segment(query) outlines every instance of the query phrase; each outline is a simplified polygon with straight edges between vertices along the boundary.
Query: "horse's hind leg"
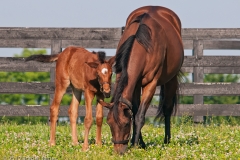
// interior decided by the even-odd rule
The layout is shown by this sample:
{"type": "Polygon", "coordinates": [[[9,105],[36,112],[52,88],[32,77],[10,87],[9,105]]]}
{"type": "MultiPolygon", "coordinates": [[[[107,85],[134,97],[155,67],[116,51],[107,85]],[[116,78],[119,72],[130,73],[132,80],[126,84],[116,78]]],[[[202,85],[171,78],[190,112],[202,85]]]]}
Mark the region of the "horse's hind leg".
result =
{"type": "Polygon", "coordinates": [[[168,82],[164,85],[164,96],[162,110],[163,108],[163,114],[165,118],[165,134],[164,143],[166,144],[170,142],[171,134],[171,125],[170,127],[171,119],[171,115],[173,111],[175,105],[176,95],[176,91],[178,87],[178,83],[177,76],[175,76],[168,82]]]}
{"type": "Polygon", "coordinates": [[[72,87],[73,96],[72,94],[72,99],[68,112],[70,118],[70,122],[72,134],[72,143],[73,145],[77,145],[78,143],[77,133],[77,129],[76,125],[78,114],[78,110],[79,104],[81,100],[82,91],[77,90],[74,86],[70,86],[72,87]]]}
{"type": "Polygon", "coordinates": [[[55,139],[56,128],[56,124],[58,117],[60,103],[63,96],[70,82],[69,81],[69,80],[56,79],[55,86],[56,87],[55,90],[54,98],[50,108],[50,139],[49,143],[51,147],[52,146],[56,144],[55,139]]]}

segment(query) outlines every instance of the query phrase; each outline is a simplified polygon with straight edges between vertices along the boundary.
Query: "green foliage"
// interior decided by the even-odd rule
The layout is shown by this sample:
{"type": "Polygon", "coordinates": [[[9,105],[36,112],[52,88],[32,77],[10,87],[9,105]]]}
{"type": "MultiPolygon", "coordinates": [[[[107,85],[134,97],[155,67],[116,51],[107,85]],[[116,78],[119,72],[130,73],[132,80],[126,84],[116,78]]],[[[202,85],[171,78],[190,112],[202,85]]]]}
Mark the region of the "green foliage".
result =
{"type": "Polygon", "coordinates": [[[238,81],[240,77],[239,75],[233,74],[205,74],[204,78],[204,82],[238,82],[238,81]]]}
{"type": "MultiPolygon", "coordinates": [[[[19,105],[48,105],[50,100],[49,95],[41,94],[1,94],[0,97],[0,104],[19,105]]],[[[50,80],[50,73],[46,72],[0,72],[0,78],[1,76],[0,82],[49,82],[50,80]]],[[[43,54],[47,54],[47,51],[44,49],[37,50],[33,49],[28,49],[24,48],[21,54],[16,54],[13,56],[18,57],[27,57],[31,55],[43,54]]],[[[63,97],[62,104],[65,105],[69,105],[71,100],[71,95],[66,95],[63,97]]]]}
{"type": "MultiPolygon", "coordinates": [[[[204,103],[207,104],[239,104],[240,102],[240,96],[205,96],[204,99],[204,103]]],[[[230,82],[237,83],[239,81],[240,75],[228,74],[206,74],[204,77],[204,82],[230,82]]]]}
{"type": "MultiPolygon", "coordinates": [[[[49,97],[48,95],[30,94],[1,94],[0,97],[0,102],[1,104],[20,105],[47,105],[49,101],[49,97]]],[[[49,73],[43,72],[0,72],[0,78],[1,76],[0,82],[32,82],[36,81],[47,82],[50,80],[50,76],[49,73]]],[[[24,57],[36,54],[45,54],[47,53],[46,50],[36,50],[24,49],[22,53],[18,55],[19,54],[15,54],[16,57],[24,57]]]]}
{"type": "MultiPolygon", "coordinates": [[[[182,104],[193,104],[193,96],[179,96],[179,103],[182,104]]],[[[189,78],[189,74],[188,73],[184,73],[183,77],[182,78],[181,83],[191,83],[191,80],[189,78]]]]}
{"type": "Polygon", "coordinates": [[[14,54],[14,57],[28,57],[32,55],[34,55],[43,54],[43,55],[47,54],[47,53],[46,49],[38,49],[40,50],[32,49],[24,48],[21,54],[14,54]]]}
{"type": "MultiPolygon", "coordinates": [[[[204,82],[206,83],[223,82],[229,82],[236,83],[239,81],[240,77],[240,75],[228,74],[205,74],[204,78],[204,82]]],[[[240,104],[240,97],[238,96],[205,96],[204,99],[204,104],[240,104]]],[[[193,96],[181,96],[180,99],[180,103],[183,104],[193,104],[193,96]]],[[[189,83],[190,81],[186,75],[185,79],[185,83],[189,83]]]]}
{"type": "Polygon", "coordinates": [[[133,160],[144,159],[148,160],[157,159],[240,159],[240,147],[239,143],[240,139],[240,129],[239,125],[224,123],[216,126],[214,122],[207,126],[203,125],[196,125],[190,121],[176,124],[172,122],[172,136],[171,143],[167,145],[163,144],[164,138],[164,126],[156,127],[150,124],[144,126],[142,130],[143,138],[147,146],[146,150],[139,148],[133,148],[129,147],[128,151],[122,156],[118,155],[113,152],[113,145],[111,141],[112,136],[109,128],[105,120],[104,123],[102,133],[102,140],[103,144],[102,147],[95,145],[96,129],[96,125],[94,125],[90,131],[89,139],[90,147],[86,153],[82,151],[84,125],[82,124],[78,125],[78,136],[80,144],[76,146],[72,146],[71,141],[70,125],[63,125],[57,126],[56,139],[56,146],[50,148],[48,144],[49,138],[49,126],[45,124],[41,124],[31,125],[27,124],[23,125],[17,125],[9,122],[1,121],[0,126],[0,156],[4,159],[21,159],[25,158],[46,159],[94,159],[103,160],[107,159],[112,160],[116,160],[120,159],[127,160],[133,160]]]}
{"type": "Polygon", "coordinates": [[[2,116],[4,117],[0,117],[1,121],[2,122],[7,123],[18,124],[16,125],[25,124],[34,125],[42,123],[40,124],[46,124],[48,121],[48,117],[38,117],[22,116],[13,116],[15,117],[9,116],[8,117],[2,116]]]}
{"type": "MultiPolygon", "coordinates": [[[[204,82],[207,83],[215,83],[227,82],[236,83],[239,81],[240,75],[232,74],[205,74],[204,78],[204,82]]],[[[240,104],[240,96],[204,96],[204,104],[240,104]]],[[[222,123],[224,121],[222,120],[229,121],[233,121],[233,120],[239,123],[240,121],[240,117],[234,117],[230,118],[229,116],[218,116],[213,118],[217,121],[218,123],[222,123]]],[[[193,102],[193,96],[181,96],[180,101],[180,103],[185,104],[192,104],[193,102]]],[[[208,117],[204,117],[204,123],[207,124],[211,123],[212,121],[213,117],[209,116],[208,117]]],[[[186,81],[189,82],[189,81],[190,80],[186,81]]]]}
{"type": "MultiPolygon", "coordinates": [[[[9,105],[49,105],[50,99],[49,95],[45,94],[0,94],[0,104],[9,105]]],[[[50,80],[50,73],[48,72],[0,72],[0,82],[49,82],[50,80]]],[[[13,56],[18,57],[27,57],[31,55],[36,55],[41,54],[45,55],[48,52],[44,49],[38,49],[40,50],[32,49],[28,49],[24,48],[21,54],[16,54],[13,56]]],[[[18,123],[26,123],[32,118],[19,116],[20,117],[5,117],[7,120],[18,123]]],[[[72,95],[70,94],[65,94],[62,99],[61,104],[62,105],[68,105],[71,103],[72,95]]],[[[31,123],[43,122],[47,122],[46,117],[37,117],[33,118],[36,119],[31,123]]],[[[85,105],[85,100],[83,95],[80,105],[85,105]]],[[[93,105],[97,105],[96,98],[94,98],[93,103],[93,105]]],[[[107,98],[109,99],[105,99],[106,102],[110,102],[111,98],[107,98]]],[[[113,82],[115,79],[115,75],[113,75],[113,82]]]]}

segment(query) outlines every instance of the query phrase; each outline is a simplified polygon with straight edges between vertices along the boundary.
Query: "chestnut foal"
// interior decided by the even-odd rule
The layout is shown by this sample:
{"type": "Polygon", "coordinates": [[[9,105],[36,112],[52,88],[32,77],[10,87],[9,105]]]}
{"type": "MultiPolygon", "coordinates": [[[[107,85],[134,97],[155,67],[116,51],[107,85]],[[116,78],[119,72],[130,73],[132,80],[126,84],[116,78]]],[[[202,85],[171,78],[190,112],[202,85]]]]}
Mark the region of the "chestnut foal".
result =
{"type": "Polygon", "coordinates": [[[50,145],[52,146],[56,144],[55,140],[56,126],[56,122],[58,118],[59,108],[60,103],[63,96],[68,86],[71,86],[72,90],[72,100],[68,112],[70,118],[70,122],[72,133],[72,141],[73,145],[77,145],[78,143],[76,123],[78,115],[78,107],[81,100],[82,92],[84,91],[85,102],[86,106],[86,115],[84,121],[85,132],[84,137],[83,151],[87,150],[89,145],[88,142],[88,137],[91,126],[93,121],[92,114],[92,106],[91,106],[94,96],[96,95],[98,103],[96,109],[96,121],[97,127],[96,140],[96,144],[101,145],[101,130],[103,118],[103,112],[102,103],[104,106],[104,97],[109,98],[110,96],[111,86],[112,64],[114,63],[115,57],[113,57],[109,60],[105,60],[105,52],[90,52],[83,48],[75,47],[68,47],[62,52],[58,54],[54,55],[33,55],[25,59],[29,62],[30,60],[44,62],[50,62],[57,61],[56,64],[55,91],[54,98],[50,110],[50,120],[51,124],[50,129],[50,145]]]}

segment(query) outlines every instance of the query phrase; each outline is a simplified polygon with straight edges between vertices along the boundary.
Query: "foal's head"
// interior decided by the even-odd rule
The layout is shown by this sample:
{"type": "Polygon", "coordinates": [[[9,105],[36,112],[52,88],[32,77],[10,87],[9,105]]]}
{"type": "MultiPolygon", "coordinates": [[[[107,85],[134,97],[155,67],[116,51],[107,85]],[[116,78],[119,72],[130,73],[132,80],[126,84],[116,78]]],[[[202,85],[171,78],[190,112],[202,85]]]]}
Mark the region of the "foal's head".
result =
{"type": "Polygon", "coordinates": [[[94,62],[86,62],[89,66],[96,69],[96,76],[98,80],[100,86],[100,90],[103,94],[105,98],[109,98],[110,97],[111,89],[111,82],[112,70],[112,66],[115,60],[115,57],[110,58],[109,60],[105,60],[105,52],[96,52],[98,53],[92,52],[98,55],[98,61],[94,62]]]}

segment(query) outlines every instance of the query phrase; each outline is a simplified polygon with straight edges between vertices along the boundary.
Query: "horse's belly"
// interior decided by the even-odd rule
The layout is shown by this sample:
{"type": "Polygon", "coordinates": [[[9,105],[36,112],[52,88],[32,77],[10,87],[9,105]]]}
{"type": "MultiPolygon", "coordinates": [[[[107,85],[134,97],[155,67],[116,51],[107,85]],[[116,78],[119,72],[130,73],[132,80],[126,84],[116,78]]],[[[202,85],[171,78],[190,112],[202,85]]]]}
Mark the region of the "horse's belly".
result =
{"type": "Polygon", "coordinates": [[[79,90],[83,90],[84,92],[84,84],[83,80],[80,79],[82,78],[77,78],[73,76],[74,77],[70,77],[71,84],[75,87],[73,88],[75,88],[79,90]]]}
{"type": "MultiPolygon", "coordinates": [[[[159,78],[158,81],[158,85],[162,85],[166,83],[171,80],[174,76],[178,75],[179,71],[181,67],[179,67],[176,65],[175,67],[170,70],[168,69],[163,69],[162,73],[159,78]]],[[[180,64],[179,66],[181,66],[180,64]]]]}

